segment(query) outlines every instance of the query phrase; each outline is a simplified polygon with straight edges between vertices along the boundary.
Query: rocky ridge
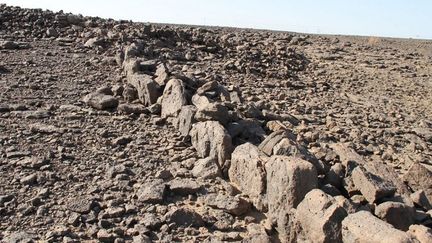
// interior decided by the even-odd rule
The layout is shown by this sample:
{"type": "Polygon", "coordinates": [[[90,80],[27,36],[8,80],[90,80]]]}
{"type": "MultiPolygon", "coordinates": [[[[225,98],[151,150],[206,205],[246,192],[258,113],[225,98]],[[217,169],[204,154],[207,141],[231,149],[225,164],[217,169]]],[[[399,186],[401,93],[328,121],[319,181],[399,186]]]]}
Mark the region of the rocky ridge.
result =
{"type": "Polygon", "coordinates": [[[429,242],[431,238],[431,214],[432,188],[430,173],[432,123],[430,119],[430,56],[420,53],[399,53],[390,47],[321,37],[261,31],[155,25],[99,19],[61,13],[15,8],[2,5],[2,78],[5,90],[0,99],[2,157],[1,170],[8,175],[2,178],[0,196],[1,236],[3,241],[37,240],[73,242],[95,239],[105,242],[239,241],[250,242],[379,242],[383,239],[393,242],[429,242]]]}

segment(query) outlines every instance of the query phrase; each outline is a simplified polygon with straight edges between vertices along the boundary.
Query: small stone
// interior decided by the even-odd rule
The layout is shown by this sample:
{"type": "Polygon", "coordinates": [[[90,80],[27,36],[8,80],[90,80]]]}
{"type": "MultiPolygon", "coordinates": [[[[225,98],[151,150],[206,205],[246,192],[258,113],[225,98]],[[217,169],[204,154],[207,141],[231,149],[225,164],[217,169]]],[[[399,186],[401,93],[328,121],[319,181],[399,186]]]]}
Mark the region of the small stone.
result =
{"type": "Polygon", "coordinates": [[[234,215],[239,216],[244,214],[248,212],[250,208],[250,203],[244,199],[238,196],[232,197],[234,196],[229,196],[221,194],[210,194],[205,197],[205,202],[208,206],[224,210],[224,211],[234,215]]]}
{"type": "Polygon", "coordinates": [[[184,196],[192,194],[196,194],[198,192],[202,189],[201,185],[195,181],[187,178],[183,179],[181,178],[177,178],[171,181],[168,183],[170,190],[171,191],[175,194],[184,196]]]}
{"type": "Polygon", "coordinates": [[[127,114],[140,114],[147,113],[147,109],[143,105],[139,104],[120,104],[117,109],[121,112],[127,114]]]}
{"type": "Polygon", "coordinates": [[[150,182],[148,182],[142,185],[141,186],[137,194],[140,201],[147,203],[162,203],[166,194],[166,186],[163,180],[159,179],[158,180],[154,180],[150,182]]]}
{"type": "Polygon", "coordinates": [[[191,172],[194,177],[200,177],[206,179],[213,179],[219,177],[221,177],[221,172],[217,164],[217,163],[216,159],[209,157],[207,158],[197,160],[191,172]]]}
{"type": "Polygon", "coordinates": [[[94,199],[86,197],[82,197],[80,198],[75,198],[72,200],[67,204],[67,208],[71,211],[83,214],[89,213],[92,208],[95,204],[95,203],[94,199]]]}
{"type": "Polygon", "coordinates": [[[25,177],[21,178],[20,182],[24,185],[32,185],[37,183],[38,177],[36,173],[34,173],[25,177]]]}
{"type": "Polygon", "coordinates": [[[110,95],[107,95],[99,93],[91,93],[84,97],[83,101],[87,104],[96,109],[101,110],[105,110],[112,109],[117,107],[119,102],[116,98],[110,95]]]}
{"type": "Polygon", "coordinates": [[[197,213],[191,209],[187,208],[177,208],[179,209],[174,209],[167,213],[166,217],[168,223],[174,223],[176,227],[181,227],[179,226],[188,227],[200,227],[204,226],[204,221],[201,215],[197,213]]]}

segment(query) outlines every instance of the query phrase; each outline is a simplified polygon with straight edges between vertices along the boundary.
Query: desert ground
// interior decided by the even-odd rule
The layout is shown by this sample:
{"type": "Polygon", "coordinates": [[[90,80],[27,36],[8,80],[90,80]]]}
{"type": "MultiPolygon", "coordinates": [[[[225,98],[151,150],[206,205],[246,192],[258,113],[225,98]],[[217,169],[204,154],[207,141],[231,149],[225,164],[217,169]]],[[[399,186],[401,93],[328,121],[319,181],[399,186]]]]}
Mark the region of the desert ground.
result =
{"type": "Polygon", "coordinates": [[[432,40],[319,35],[246,29],[138,23],[0,5],[0,242],[353,242],[432,242],[432,40]]]}

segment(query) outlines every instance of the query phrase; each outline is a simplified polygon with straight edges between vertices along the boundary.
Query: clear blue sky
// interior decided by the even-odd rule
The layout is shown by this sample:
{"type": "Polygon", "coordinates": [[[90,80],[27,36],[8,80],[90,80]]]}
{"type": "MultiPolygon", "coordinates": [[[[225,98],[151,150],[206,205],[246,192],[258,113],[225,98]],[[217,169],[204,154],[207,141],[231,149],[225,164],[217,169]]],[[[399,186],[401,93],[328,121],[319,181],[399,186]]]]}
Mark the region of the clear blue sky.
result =
{"type": "Polygon", "coordinates": [[[432,39],[432,0],[119,0],[4,0],[0,0],[0,2],[18,6],[56,10],[62,10],[66,12],[79,13],[85,15],[149,22],[226,26],[281,30],[310,33],[333,34],[365,35],[432,39]]]}

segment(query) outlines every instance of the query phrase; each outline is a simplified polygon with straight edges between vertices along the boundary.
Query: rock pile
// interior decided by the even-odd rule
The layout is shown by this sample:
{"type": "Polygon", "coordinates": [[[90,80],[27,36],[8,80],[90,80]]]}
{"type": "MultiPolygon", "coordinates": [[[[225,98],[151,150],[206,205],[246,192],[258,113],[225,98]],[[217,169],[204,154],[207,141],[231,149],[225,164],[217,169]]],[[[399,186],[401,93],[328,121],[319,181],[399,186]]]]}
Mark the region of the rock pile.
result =
{"type": "Polygon", "coordinates": [[[432,242],[432,168],[428,162],[431,145],[432,124],[425,119],[418,122],[403,110],[389,112],[389,117],[380,113],[381,109],[393,109],[393,100],[383,95],[384,101],[375,103],[361,96],[380,86],[364,91],[359,88],[367,72],[356,72],[357,68],[373,69],[371,76],[387,77],[394,72],[405,77],[413,74],[411,64],[425,73],[413,81],[418,86],[425,85],[431,63],[419,55],[409,54],[392,59],[397,53],[349,42],[341,44],[328,38],[262,31],[145,24],[86,17],[66,13],[24,9],[1,5],[0,55],[5,61],[0,63],[0,85],[7,84],[0,98],[0,170],[5,172],[0,184],[0,241],[11,242],[38,240],[76,242],[96,239],[102,242],[167,242],[182,241],[205,242],[432,242]],[[381,64],[383,55],[391,61],[381,64]],[[378,73],[388,65],[393,69],[378,73]],[[401,59],[407,66],[396,66],[401,59]],[[356,56],[359,52],[369,56],[356,56]],[[405,160],[408,164],[396,163],[405,160]]]}

